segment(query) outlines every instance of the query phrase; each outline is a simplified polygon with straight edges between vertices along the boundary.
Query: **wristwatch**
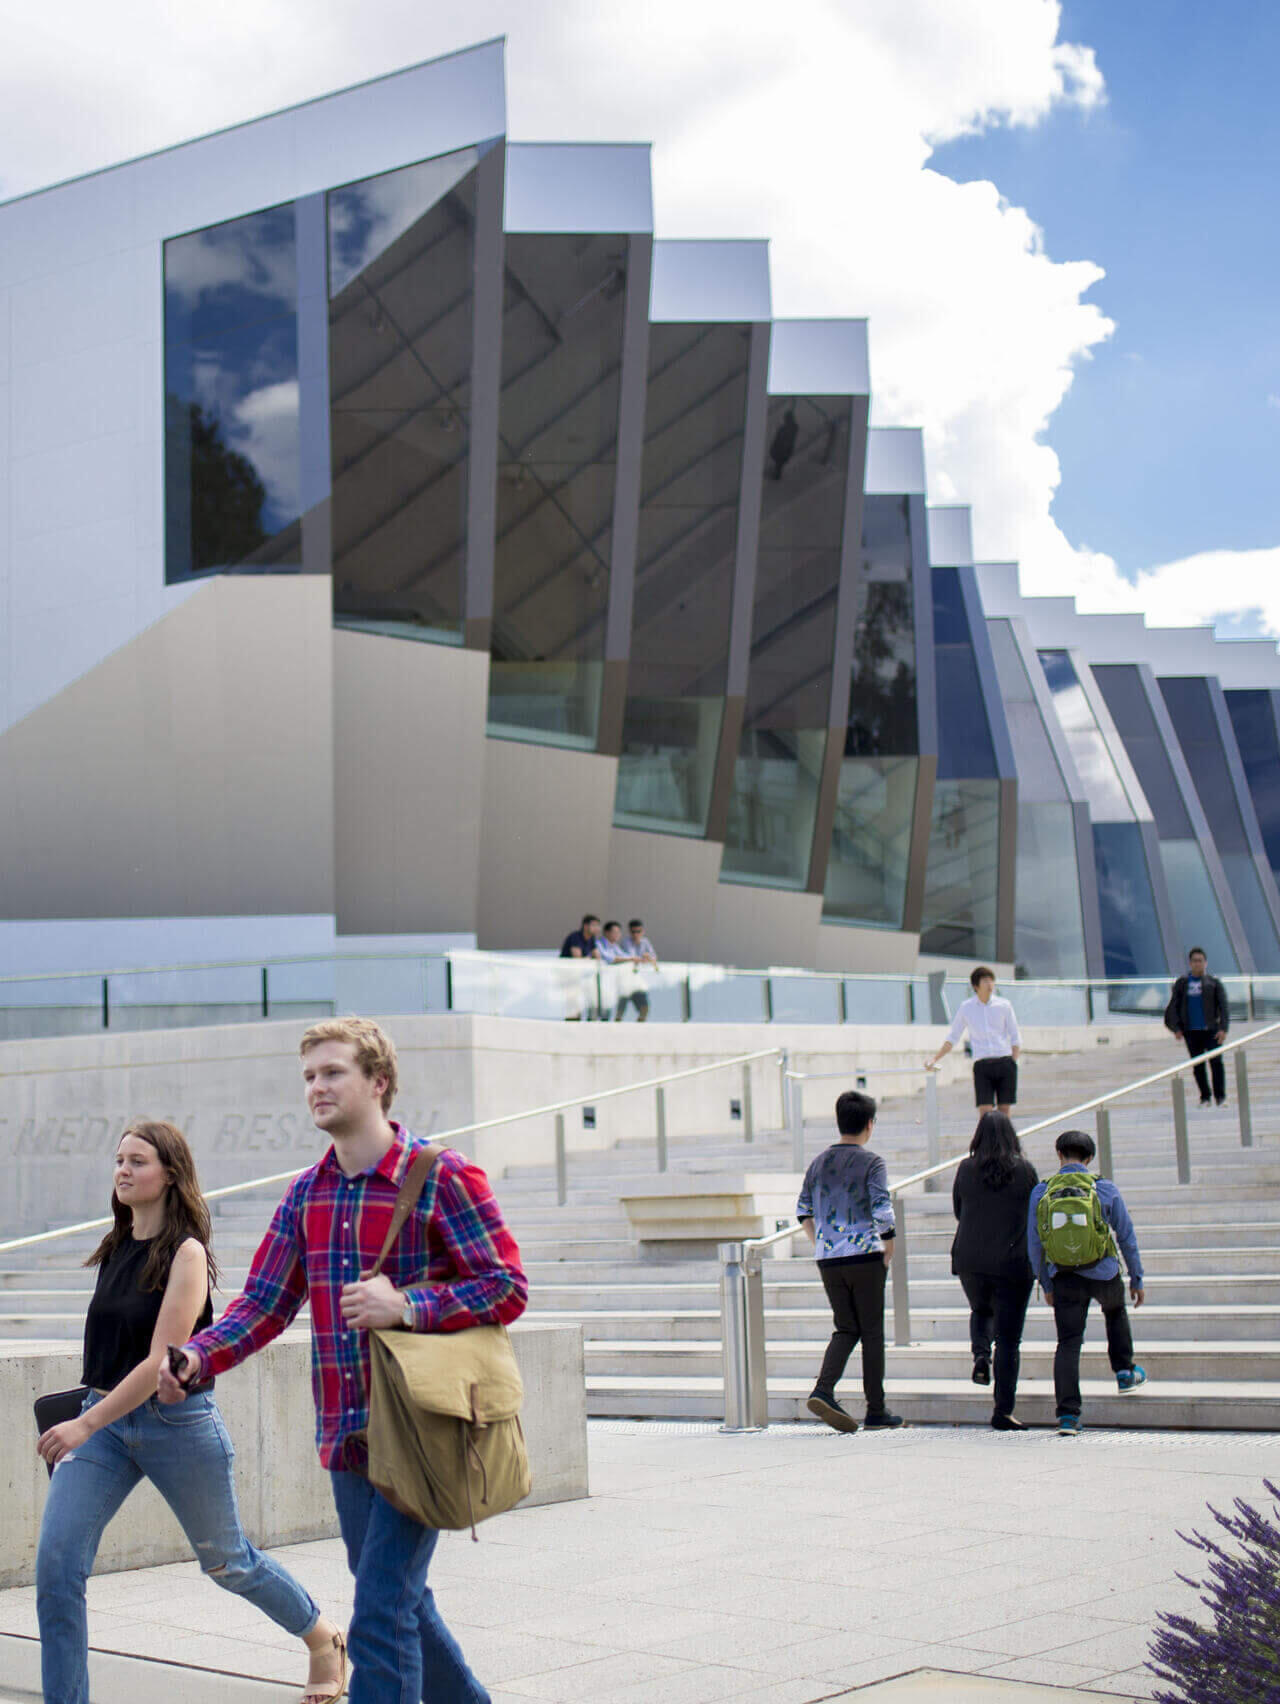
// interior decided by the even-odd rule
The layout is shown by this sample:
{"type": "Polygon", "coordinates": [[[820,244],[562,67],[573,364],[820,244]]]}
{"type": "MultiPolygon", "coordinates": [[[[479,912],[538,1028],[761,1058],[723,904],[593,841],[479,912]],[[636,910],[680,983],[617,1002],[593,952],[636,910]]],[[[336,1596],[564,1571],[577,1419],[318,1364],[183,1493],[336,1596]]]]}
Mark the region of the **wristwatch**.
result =
{"type": "Polygon", "coordinates": [[[415,1319],[412,1301],[406,1300],[401,1316],[400,1325],[407,1330],[413,1330],[415,1325],[415,1319]]]}

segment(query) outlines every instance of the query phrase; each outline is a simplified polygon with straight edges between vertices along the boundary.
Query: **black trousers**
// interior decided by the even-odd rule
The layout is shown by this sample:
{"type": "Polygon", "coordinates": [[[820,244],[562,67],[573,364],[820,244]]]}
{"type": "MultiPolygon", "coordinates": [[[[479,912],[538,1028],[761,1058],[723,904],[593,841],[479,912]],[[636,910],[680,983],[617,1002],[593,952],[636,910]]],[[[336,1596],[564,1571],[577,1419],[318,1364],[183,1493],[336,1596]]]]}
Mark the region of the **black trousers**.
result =
{"type": "Polygon", "coordinates": [[[884,1321],[884,1299],[887,1269],[881,1256],[870,1262],[842,1265],[820,1262],[818,1268],[832,1309],[835,1327],[818,1377],[817,1388],[833,1394],[854,1349],[862,1342],[862,1386],[868,1414],[879,1414],[885,1411],[884,1379],[885,1363],[884,1321]]]}
{"type": "Polygon", "coordinates": [[[1056,1413],[1080,1415],[1082,1407],[1079,1379],[1079,1364],[1090,1300],[1096,1300],[1102,1309],[1106,1331],[1109,1360],[1114,1373],[1133,1368],[1133,1343],[1125,1301],[1125,1283],[1120,1273],[1110,1280],[1091,1279],[1070,1271],[1058,1270],[1051,1282],[1057,1339],[1054,1366],[1056,1413]]]}
{"type": "MultiPolygon", "coordinates": [[[[1224,1059],[1218,1056],[1209,1061],[1196,1064],[1193,1073],[1202,1100],[1208,1100],[1210,1093],[1210,1072],[1212,1076],[1212,1092],[1214,1100],[1220,1103],[1226,1099],[1224,1059]]],[[[1183,1033],[1189,1055],[1196,1058],[1218,1045],[1214,1032],[1206,1030],[1188,1030],[1183,1033]]]]}
{"type": "Polygon", "coordinates": [[[974,1358],[990,1359],[994,1342],[994,1413],[1002,1415],[1013,1414],[1020,1363],[1020,1343],[1033,1283],[1032,1277],[1014,1278],[963,1271],[958,1274],[970,1307],[970,1340],[974,1358]]]}

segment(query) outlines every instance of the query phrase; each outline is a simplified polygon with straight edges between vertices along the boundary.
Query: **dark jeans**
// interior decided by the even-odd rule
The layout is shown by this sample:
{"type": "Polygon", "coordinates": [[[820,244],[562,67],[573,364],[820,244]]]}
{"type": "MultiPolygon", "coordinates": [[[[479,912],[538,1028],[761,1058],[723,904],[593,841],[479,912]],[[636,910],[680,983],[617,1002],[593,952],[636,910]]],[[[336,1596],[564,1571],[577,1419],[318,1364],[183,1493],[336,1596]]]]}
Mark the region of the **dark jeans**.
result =
{"type": "Polygon", "coordinates": [[[970,1337],[974,1358],[990,1359],[994,1340],[994,1413],[1002,1415],[1013,1414],[1020,1363],[1020,1342],[1033,1283],[1032,1278],[1012,1278],[963,1271],[958,1275],[971,1309],[970,1337]]]}
{"type": "MultiPolygon", "coordinates": [[[[1224,1059],[1218,1056],[1209,1061],[1196,1064],[1193,1073],[1202,1100],[1208,1100],[1210,1093],[1210,1072],[1212,1076],[1212,1092],[1214,1100],[1220,1103],[1224,1101],[1226,1096],[1224,1059]]],[[[1207,1030],[1187,1030],[1184,1036],[1189,1055],[1196,1058],[1218,1045],[1215,1033],[1207,1030]]]]}
{"type": "Polygon", "coordinates": [[[833,1394],[854,1349],[862,1342],[862,1380],[868,1415],[885,1412],[884,1378],[885,1364],[884,1322],[884,1297],[887,1271],[882,1256],[872,1261],[843,1265],[821,1262],[817,1265],[833,1312],[835,1329],[826,1352],[816,1388],[833,1394]]]}
{"type": "Polygon", "coordinates": [[[1056,1413],[1080,1415],[1082,1407],[1079,1379],[1079,1364],[1090,1300],[1096,1300],[1102,1309],[1107,1337],[1108,1354],[1112,1370],[1117,1373],[1133,1369],[1133,1343],[1125,1301],[1125,1284],[1121,1274],[1107,1280],[1090,1279],[1074,1272],[1058,1270],[1051,1282],[1057,1339],[1054,1366],[1056,1413]]]}
{"type": "Polygon", "coordinates": [[[489,1704],[489,1694],[473,1675],[440,1614],[426,1576],[439,1534],[399,1513],[360,1475],[344,1471],[330,1472],[341,1532],[355,1584],[354,1607],[348,1640],[353,1671],[348,1704],[414,1704],[421,1699],[432,1704],[489,1704]]]}

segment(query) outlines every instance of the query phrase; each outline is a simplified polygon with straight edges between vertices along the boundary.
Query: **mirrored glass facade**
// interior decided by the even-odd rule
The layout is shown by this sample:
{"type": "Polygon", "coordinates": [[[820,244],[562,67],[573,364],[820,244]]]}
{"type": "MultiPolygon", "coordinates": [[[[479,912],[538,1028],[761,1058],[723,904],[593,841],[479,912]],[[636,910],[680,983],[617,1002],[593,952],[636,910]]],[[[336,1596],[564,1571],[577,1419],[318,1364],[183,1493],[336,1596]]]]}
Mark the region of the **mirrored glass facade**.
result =
{"type": "Polygon", "coordinates": [[[721,879],[801,889],[808,879],[819,785],[826,746],[834,634],[849,463],[851,404],[848,398],[798,397],[771,400],[765,436],[769,448],[761,498],[761,519],[747,700],[730,801],[721,879]]]}
{"type": "Polygon", "coordinates": [[[608,597],[628,250],[625,236],[509,235],[506,244],[494,601],[491,647],[489,727],[495,734],[591,748],[596,742],[608,597]]]}
{"type": "Polygon", "coordinates": [[[1270,690],[1226,690],[1225,697],[1258,824],[1271,868],[1280,878],[1280,727],[1277,723],[1277,695],[1270,690]]]}
{"type": "Polygon", "coordinates": [[[704,833],[724,710],[751,334],[748,325],[657,324],[651,330],[631,651],[614,820],[620,826],[695,835],[704,833]]]}
{"type": "Polygon", "coordinates": [[[463,629],[470,410],[477,150],[468,149],[331,191],[328,198],[333,588],[335,625],[399,637],[460,643],[463,629]]]}
{"type": "Polygon", "coordinates": [[[823,904],[824,920],[902,928],[919,764],[912,546],[910,503],[906,497],[872,495],[865,498],[849,710],[823,904]]]}
{"type": "Polygon", "coordinates": [[[290,203],[173,239],[164,244],[166,579],[171,583],[215,572],[285,572],[300,567],[298,338],[295,212],[290,203]]]}
{"type": "Polygon", "coordinates": [[[992,736],[958,569],[939,566],[931,569],[939,740],[938,773],[933,800],[921,932],[922,952],[995,959],[999,873],[1000,788],[992,736]]]}

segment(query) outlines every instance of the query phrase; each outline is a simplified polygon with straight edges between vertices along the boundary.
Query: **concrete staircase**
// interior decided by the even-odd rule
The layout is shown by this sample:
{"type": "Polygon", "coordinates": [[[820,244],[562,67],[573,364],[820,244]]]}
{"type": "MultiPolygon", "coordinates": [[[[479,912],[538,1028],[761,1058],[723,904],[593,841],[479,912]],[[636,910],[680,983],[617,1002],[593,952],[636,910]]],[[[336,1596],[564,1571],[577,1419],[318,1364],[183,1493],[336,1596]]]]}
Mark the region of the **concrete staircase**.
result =
{"type": "MultiPolygon", "coordinates": [[[[1135,1343],[1151,1382],[1143,1392],[1120,1398],[1106,1363],[1100,1318],[1093,1321],[1082,1362],[1090,1424],[1280,1429],[1280,1047],[1267,1040],[1250,1059],[1256,1146],[1242,1149],[1234,1108],[1190,1107],[1193,1184],[1177,1185],[1167,1086],[1123,1102],[1111,1115],[1117,1180],[1133,1213],[1148,1277],[1146,1305],[1134,1315],[1135,1343]]],[[[586,1340],[589,1411],[596,1416],[719,1418],[723,1412],[717,1264],[712,1260],[643,1259],[632,1242],[618,1194],[655,1171],[651,1145],[627,1142],[600,1154],[571,1155],[569,1201],[558,1208],[550,1166],[513,1167],[496,1187],[522,1248],[531,1283],[531,1311],[581,1322],[586,1340]]],[[[985,1420],[991,1393],[970,1384],[965,1301],[948,1267],[952,1224],[949,1190],[911,1193],[906,1214],[912,1341],[888,1350],[890,1404],[910,1420],[985,1420]]],[[[829,1315],[812,1263],[802,1259],[777,1259],[767,1264],[765,1291],[770,1410],[773,1419],[800,1417],[829,1331],[829,1315]]],[[[80,1336],[92,1278],[78,1266],[92,1239],[0,1258],[0,1338],[61,1339],[80,1336]]],[[[1020,1125],[1175,1061],[1170,1041],[1028,1060],[1020,1125]]],[[[740,1134],[670,1139],[671,1169],[791,1171],[790,1140],[775,1131],[746,1147],[740,1134]]],[[[279,1193],[273,1188],[218,1204],[214,1237],[228,1297],[236,1292],[279,1193]]],[[[1032,1422],[1052,1419],[1050,1310],[1033,1300],[1024,1340],[1018,1414],[1032,1422]]],[[[875,1139],[894,1179],[925,1165],[922,1095],[883,1102],[875,1139]]],[[[941,1089],[945,1152],[964,1151],[975,1119],[967,1082],[941,1089]]],[[[1049,1131],[1029,1145],[1042,1176],[1052,1167],[1049,1131]]],[[[807,1153],[816,1153],[831,1137],[828,1122],[806,1125],[807,1153]]],[[[856,1413],[861,1408],[856,1355],[846,1389],[856,1413]]]]}

